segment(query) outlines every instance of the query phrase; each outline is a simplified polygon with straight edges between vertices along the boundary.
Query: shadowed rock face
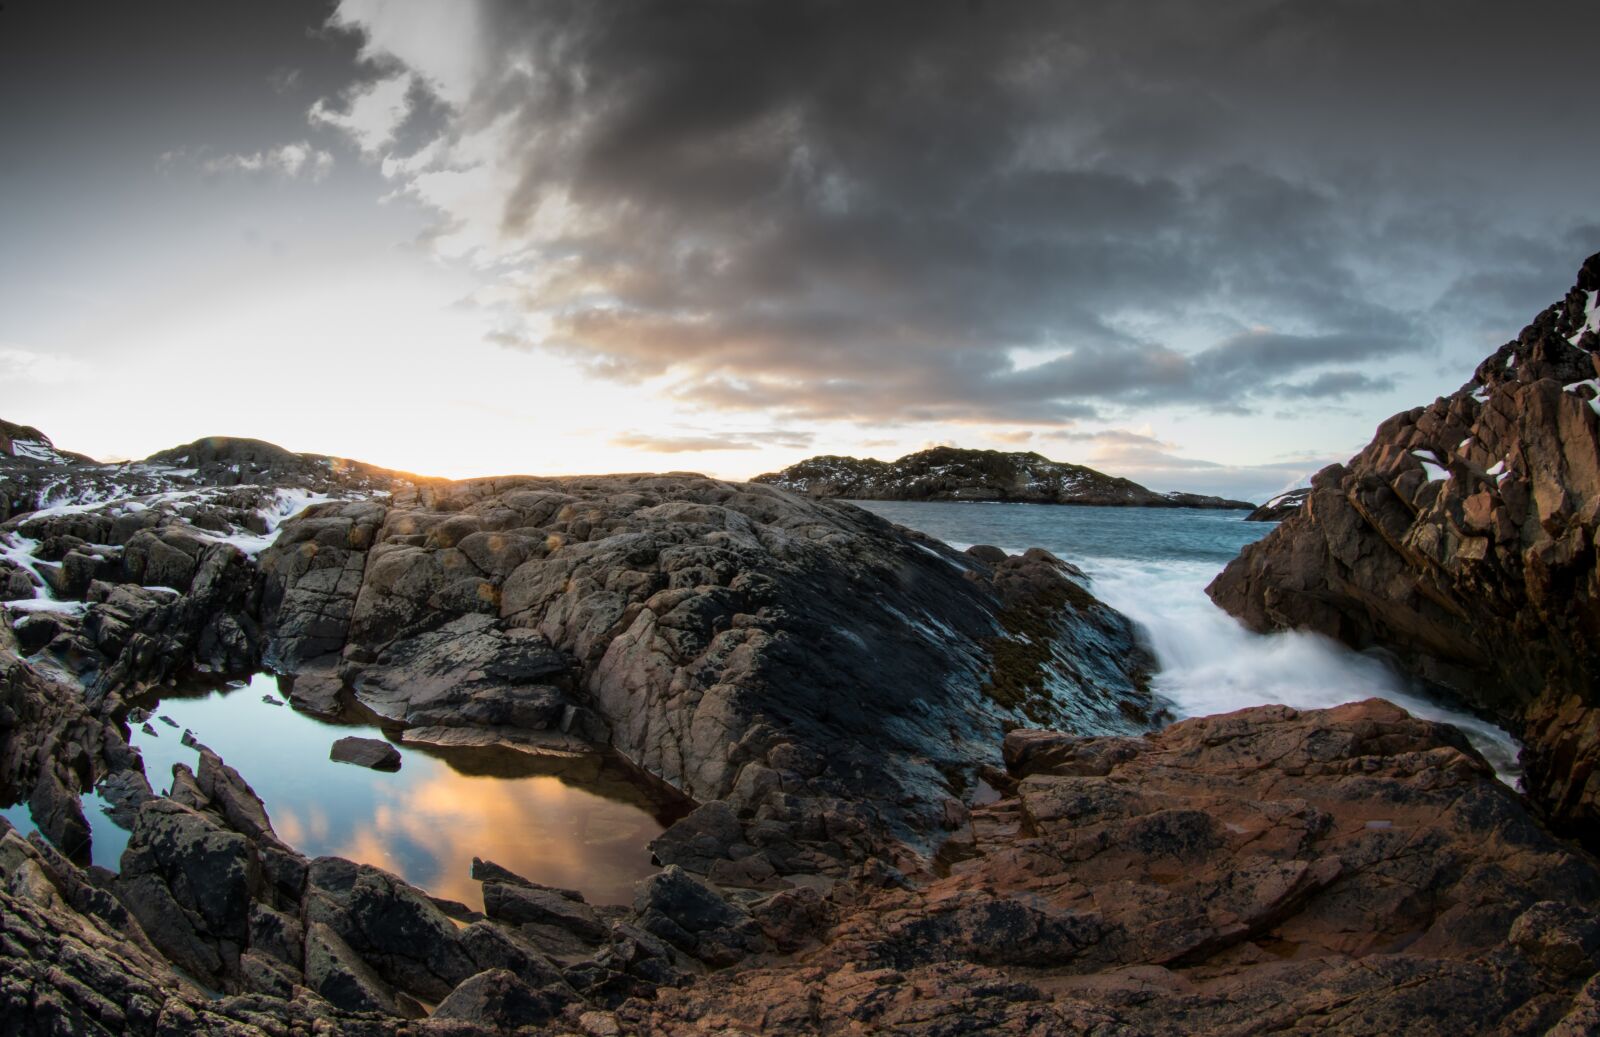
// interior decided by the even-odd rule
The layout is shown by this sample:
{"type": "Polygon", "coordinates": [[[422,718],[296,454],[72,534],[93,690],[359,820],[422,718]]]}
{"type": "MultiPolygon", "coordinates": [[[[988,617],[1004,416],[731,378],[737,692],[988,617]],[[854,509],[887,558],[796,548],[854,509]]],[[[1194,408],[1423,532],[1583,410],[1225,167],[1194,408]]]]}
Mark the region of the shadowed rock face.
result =
{"type": "Polygon", "coordinates": [[[1395,415],[1380,426],[1371,444],[1347,463],[1319,472],[1304,505],[1264,539],[1247,547],[1208,588],[1213,600],[1257,630],[1309,628],[1359,648],[1383,647],[1413,674],[1456,694],[1521,737],[1529,794],[1562,827],[1600,845],[1600,788],[1590,779],[1600,761],[1600,596],[1594,544],[1600,513],[1600,418],[1595,409],[1600,343],[1600,255],[1586,260],[1574,289],[1478,367],[1474,382],[1432,404],[1395,415]]]}
{"type": "Polygon", "coordinates": [[[772,488],[686,476],[617,476],[580,479],[495,479],[429,489],[393,500],[323,505],[289,523],[262,561],[268,662],[298,675],[294,695],[303,704],[330,702],[329,691],[347,685],[368,706],[407,725],[478,727],[506,740],[558,746],[575,737],[609,743],[697,800],[727,799],[747,818],[759,818],[840,852],[875,824],[916,840],[937,824],[943,798],[960,793],[975,766],[993,762],[1002,721],[1024,719],[1087,731],[1139,731],[1157,712],[1143,682],[1147,660],[1125,619],[1094,600],[1061,562],[1041,551],[1014,558],[962,554],[847,505],[806,500],[772,488]]]}
{"type": "Polygon", "coordinates": [[[1252,503],[1182,492],[1158,493],[1125,478],[1113,477],[1088,467],[1050,460],[1039,454],[939,447],[905,456],[893,462],[837,456],[816,456],[777,472],[758,476],[753,480],[815,497],[872,500],[941,501],[980,501],[1115,506],[1253,509],[1252,503]]]}

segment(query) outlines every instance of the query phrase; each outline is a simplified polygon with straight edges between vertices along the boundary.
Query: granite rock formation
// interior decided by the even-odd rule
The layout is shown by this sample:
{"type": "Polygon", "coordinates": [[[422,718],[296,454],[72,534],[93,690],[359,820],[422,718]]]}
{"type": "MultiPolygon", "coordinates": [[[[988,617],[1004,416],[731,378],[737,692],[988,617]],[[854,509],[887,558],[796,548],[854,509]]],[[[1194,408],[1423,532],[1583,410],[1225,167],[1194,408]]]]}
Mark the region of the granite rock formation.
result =
{"type": "Polygon", "coordinates": [[[1040,454],[938,447],[905,456],[893,462],[837,456],[817,456],[779,471],[758,476],[753,480],[814,497],[871,500],[1008,502],[1105,506],[1168,507],[1253,510],[1256,506],[1248,502],[1180,492],[1158,493],[1125,478],[1113,477],[1084,466],[1049,460],[1040,454]]]}
{"type": "MultiPolygon", "coordinates": [[[[1591,857],[1555,838],[1456,732],[1375,701],[1315,713],[1268,707],[1150,730],[1162,720],[1130,622],[1095,600],[1074,568],[1042,551],[953,550],[844,504],[686,475],[434,482],[307,463],[237,443],[181,452],[196,478],[229,479],[235,465],[282,465],[240,485],[199,485],[36,508],[0,523],[7,561],[27,581],[0,627],[0,798],[29,801],[39,833],[0,828],[0,1025],[5,1034],[439,1034],[967,1033],[1418,1032],[1583,1033],[1600,1014],[1600,874],[1591,857]],[[378,868],[337,857],[307,858],[280,838],[248,779],[202,745],[160,796],[127,740],[128,696],[197,669],[239,673],[265,662],[292,676],[292,706],[329,715],[357,705],[383,716],[401,741],[563,750],[609,744],[698,804],[651,845],[661,867],[622,908],[600,905],[476,860],[484,912],[440,899],[378,868]],[[80,794],[93,785],[130,836],[116,873],[91,865],[80,794]]],[[[112,486],[68,458],[48,462],[89,486],[112,486]]]]}
{"type": "Polygon", "coordinates": [[[1600,847],[1600,575],[1595,550],[1600,509],[1600,312],[1600,254],[1585,261],[1572,290],[1478,367],[1473,382],[1429,405],[1397,414],[1380,425],[1371,444],[1344,465],[1331,465],[1315,477],[1304,507],[1229,565],[1208,590],[1216,602],[1257,630],[1297,628],[1317,631],[1358,648],[1383,648],[1410,673],[1459,698],[1511,731],[1524,744],[1525,787],[1556,825],[1600,847]]]}
{"type": "Polygon", "coordinates": [[[1032,722],[1087,732],[1144,731],[1160,712],[1145,683],[1150,664],[1127,621],[1086,592],[1081,574],[1041,550],[1010,558],[992,549],[961,553],[847,505],[800,498],[774,488],[687,476],[609,476],[565,479],[498,479],[429,487],[393,499],[321,504],[288,523],[261,561],[265,660],[295,678],[293,697],[302,707],[332,711],[344,695],[435,742],[440,728],[461,730],[457,739],[561,748],[584,742],[606,743],[694,800],[725,800],[761,826],[764,849],[743,866],[782,873],[822,855],[837,862],[873,827],[917,843],[939,829],[943,799],[960,795],[981,766],[992,766],[1003,723],[1032,722]]]}
{"type": "Polygon", "coordinates": [[[478,861],[489,917],[453,921],[422,892],[377,869],[330,857],[307,861],[279,843],[244,780],[214,757],[175,775],[173,794],[144,802],[119,877],[74,866],[43,840],[0,828],[0,1007],[13,1034],[632,1034],[968,1034],[1413,1033],[1588,1034],[1600,1008],[1600,873],[1591,857],[1549,835],[1455,730],[1375,700],[1318,712],[1266,707],[1179,723],[1155,736],[1090,738],[1020,729],[1006,737],[1002,798],[961,815],[938,856],[901,871],[871,857],[846,875],[764,890],[734,889],[675,866],[642,884],[632,908],[603,909],[478,861]]]}

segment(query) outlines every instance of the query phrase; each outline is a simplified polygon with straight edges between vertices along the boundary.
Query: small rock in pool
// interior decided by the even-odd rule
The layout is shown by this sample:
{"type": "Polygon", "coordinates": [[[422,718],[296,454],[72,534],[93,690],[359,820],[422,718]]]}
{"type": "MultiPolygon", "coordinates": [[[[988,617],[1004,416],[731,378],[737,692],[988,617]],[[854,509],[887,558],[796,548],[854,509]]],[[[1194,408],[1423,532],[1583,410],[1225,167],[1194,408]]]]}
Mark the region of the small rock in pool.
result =
{"type": "Polygon", "coordinates": [[[148,720],[152,715],[151,711],[140,707],[134,707],[128,714],[127,719],[130,724],[135,724],[142,723],[148,720]]]}
{"type": "Polygon", "coordinates": [[[345,762],[380,770],[399,770],[401,763],[401,755],[393,745],[382,740],[353,736],[349,736],[335,741],[330,752],[330,759],[337,762],[345,762]]]}
{"type": "Polygon", "coordinates": [[[196,738],[191,730],[186,728],[180,740],[183,745],[197,750],[205,747],[196,738]]]}
{"type": "Polygon", "coordinates": [[[262,696],[262,701],[268,705],[279,706],[283,706],[284,702],[269,693],[262,696]]]}
{"type": "Polygon", "coordinates": [[[179,726],[176,721],[165,715],[161,715],[157,718],[163,723],[170,727],[175,728],[179,726]]]}
{"type": "Polygon", "coordinates": [[[158,737],[158,733],[150,723],[146,722],[141,725],[141,730],[148,735],[158,737]]]}

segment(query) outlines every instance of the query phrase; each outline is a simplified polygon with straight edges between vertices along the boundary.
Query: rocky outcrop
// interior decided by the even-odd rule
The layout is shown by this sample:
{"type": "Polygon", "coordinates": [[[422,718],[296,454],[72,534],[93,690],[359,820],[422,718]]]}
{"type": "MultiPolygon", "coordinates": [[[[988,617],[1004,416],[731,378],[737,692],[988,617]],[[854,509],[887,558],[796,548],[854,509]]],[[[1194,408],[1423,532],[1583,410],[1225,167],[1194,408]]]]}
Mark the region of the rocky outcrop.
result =
{"type": "Polygon", "coordinates": [[[1018,732],[1007,742],[1015,793],[977,809],[953,840],[963,847],[947,874],[902,885],[865,882],[834,887],[801,952],[789,959],[720,973],[687,988],[661,990],[653,1004],[628,1003],[617,1013],[625,1028],[675,1035],[732,1027],[749,1034],[817,1034],[849,1031],[1166,1034],[1273,1032],[1360,1034],[1478,1032],[1538,1034],[1594,1016],[1590,978],[1600,964],[1600,877],[1591,858],[1549,836],[1453,728],[1412,719],[1391,705],[1375,701],[1311,713],[1271,707],[1180,723],[1153,737],[1096,739],[1018,732]]]}
{"type": "Polygon", "coordinates": [[[216,673],[244,673],[257,667],[263,650],[258,625],[260,579],[253,558],[273,541],[283,520],[317,500],[366,498],[415,486],[414,478],[338,458],[293,453],[259,441],[213,437],[157,454],[141,462],[105,464],[55,450],[37,430],[6,426],[10,453],[0,457],[0,599],[23,611],[17,631],[27,653],[45,651],[52,661],[100,694],[178,677],[195,668],[216,673]]]}
{"type": "Polygon", "coordinates": [[[814,497],[871,500],[1008,502],[1130,507],[1167,507],[1250,510],[1257,506],[1249,502],[1181,492],[1157,493],[1125,478],[1113,477],[1088,467],[1050,460],[1039,454],[937,447],[902,457],[894,462],[828,455],[811,458],[777,472],[758,476],[753,480],[814,497]]]}
{"type": "Polygon", "coordinates": [[[1272,498],[1254,510],[1246,517],[1246,521],[1279,522],[1297,513],[1310,495],[1310,487],[1287,491],[1272,498]]]}
{"type": "Polygon", "coordinates": [[[833,881],[817,877],[764,892],[727,887],[673,866],[641,885],[632,909],[603,909],[478,861],[491,917],[455,924],[418,890],[377,869],[332,857],[308,861],[278,845],[242,778],[218,760],[202,760],[207,776],[176,774],[172,796],[145,802],[119,878],[77,868],[36,836],[26,840],[0,825],[0,1009],[15,1034],[316,1032],[329,1034],[528,1033],[823,1034],[856,1030],[920,1034],[1097,1032],[1160,1035],[1233,1032],[1583,1034],[1600,1014],[1600,872],[1592,858],[1549,835],[1456,730],[1375,700],[1318,712],[1266,707],[1181,722],[1154,736],[1090,738],[1026,729],[1006,737],[1002,798],[955,817],[939,863],[907,859],[904,871],[874,860],[833,881]]]}
{"type": "Polygon", "coordinates": [[[1524,781],[1532,797],[1560,827],[1600,846],[1600,696],[1600,585],[1594,545],[1600,517],[1600,416],[1595,412],[1600,361],[1599,254],[1585,262],[1574,289],[1479,366],[1473,382],[1431,404],[1396,415],[1380,425],[1372,443],[1347,464],[1330,466],[1315,477],[1304,507],[1229,565],[1208,590],[1216,602],[1255,629],[1310,629],[1360,648],[1383,648],[1407,671],[1462,699],[1512,732],[1523,742],[1524,781]]]}
{"type": "Polygon", "coordinates": [[[1045,552],[962,554],[849,506],[801,499],[776,489],[688,476],[618,476],[581,479],[505,479],[427,488],[413,497],[321,505],[288,523],[261,560],[268,663],[296,676],[293,697],[302,705],[332,709],[341,688],[398,725],[469,728],[481,739],[539,750],[600,741],[696,800],[726,800],[744,821],[761,825],[750,873],[839,866],[861,854],[869,829],[924,843],[940,828],[943,799],[962,794],[979,766],[993,765],[1002,723],[1028,721],[1091,731],[1144,731],[1160,712],[1146,687],[1147,660],[1128,623],[1082,589],[1082,576],[1045,552]]]}

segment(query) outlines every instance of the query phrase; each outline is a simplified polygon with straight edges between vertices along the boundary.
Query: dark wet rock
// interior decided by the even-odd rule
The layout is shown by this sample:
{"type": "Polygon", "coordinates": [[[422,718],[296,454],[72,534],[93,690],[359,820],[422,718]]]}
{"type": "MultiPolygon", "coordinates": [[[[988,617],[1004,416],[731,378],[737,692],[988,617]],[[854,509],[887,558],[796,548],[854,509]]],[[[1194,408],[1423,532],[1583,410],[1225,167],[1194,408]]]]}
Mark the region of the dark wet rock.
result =
{"type": "Polygon", "coordinates": [[[37,671],[16,653],[17,646],[10,631],[0,625],[0,802],[26,801],[37,826],[64,852],[80,863],[89,860],[90,830],[78,797],[100,776],[131,762],[126,745],[117,729],[92,713],[80,689],[54,676],[37,671]]]}
{"type": "Polygon", "coordinates": [[[1315,631],[1361,649],[1380,648],[1407,672],[1456,697],[1511,731],[1523,745],[1524,782],[1532,798],[1562,830],[1600,846],[1600,786],[1590,779],[1600,760],[1600,580],[1594,545],[1600,532],[1600,421],[1593,404],[1600,338],[1585,328],[1600,281],[1599,254],[1586,261],[1570,293],[1479,366],[1472,382],[1446,397],[1395,415],[1380,425],[1371,443],[1347,463],[1318,472],[1304,506],[1263,539],[1247,547],[1208,588],[1214,600],[1255,630],[1300,629],[1315,631]]]}
{"type": "Polygon", "coordinates": [[[707,874],[718,861],[732,861],[741,846],[747,853],[754,850],[744,841],[744,831],[733,808],[723,801],[715,800],[702,805],[669,827],[650,844],[650,851],[661,865],[675,864],[700,874],[707,874]]]}
{"type": "Polygon", "coordinates": [[[506,1030],[543,1023],[559,1015],[567,1001],[530,985],[512,971],[501,968],[484,971],[464,981],[439,1004],[430,1017],[435,1020],[458,1020],[506,1030]]]}
{"type": "Polygon", "coordinates": [[[266,704],[276,706],[283,706],[285,703],[281,700],[270,694],[266,694],[262,696],[262,701],[266,704]]]}
{"type": "Polygon", "coordinates": [[[237,771],[223,762],[219,756],[207,748],[201,747],[195,781],[209,808],[222,815],[229,827],[265,847],[285,848],[274,833],[263,802],[253,789],[237,771]]]}
{"type": "Polygon", "coordinates": [[[303,927],[297,917],[255,901],[250,906],[249,923],[249,945],[256,953],[270,957],[297,970],[303,966],[305,937],[303,927]]]}
{"type": "Polygon", "coordinates": [[[307,932],[305,948],[305,977],[308,986],[336,1007],[357,1012],[379,1012],[391,1016],[401,1014],[393,989],[328,926],[319,922],[312,922],[307,932]]]}
{"type": "Polygon", "coordinates": [[[670,865],[662,871],[641,883],[635,895],[634,910],[638,927],[672,944],[695,958],[712,965],[728,965],[765,947],[761,928],[749,914],[712,887],[674,865],[670,865]]]}
{"type": "MultiPolygon", "coordinates": [[[[462,945],[479,969],[508,969],[535,987],[550,989],[558,993],[567,985],[558,967],[531,942],[501,926],[479,920],[461,930],[462,945]]],[[[576,1000],[576,996],[569,989],[565,993],[567,1000],[576,1000]]]]}
{"type": "Polygon", "coordinates": [[[934,447],[891,462],[829,455],[810,458],[777,472],[756,476],[754,481],[817,497],[867,500],[964,501],[1250,510],[1256,506],[1248,502],[1188,493],[1157,493],[1124,478],[1110,476],[1088,467],[1050,460],[1037,453],[934,447]]]}
{"type": "Polygon", "coordinates": [[[1310,495],[1311,489],[1307,487],[1288,491],[1272,498],[1246,516],[1246,521],[1278,522],[1288,518],[1298,512],[1310,495]]]}
{"type": "Polygon", "coordinates": [[[41,831],[70,858],[85,863],[90,855],[91,832],[83,811],[77,790],[68,786],[56,768],[45,768],[35,781],[28,800],[29,812],[41,831]]]}
{"type": "Polygon", "coordinates": [[[609,927],[590,906],[580,900],[572,900],[565,892],[530,884],[489,881],[482,886],[486,916],[513,925],[533,925],[563,930],[583,941],[597,943],[605,938],[609,927]]]}
{"type": "Polygon", "coordinates": [[[330,760],[348,763],[379,770],[397,771],[401,765],[401,753],[391,744],[383,740],[353,736],[347,736],[336,741],[330,749],[330,760]]]}
{"type": "Polygon", "coordinates": [[[303,912],[309,933],[312,923],[325,923],[390,985],[424,999],[435,1000],[444,996],[459,982],[479,970],[462,945],[459,931],[446,915],[433,905],[422,891],[379,869],[325,856],[310,863],[303,912]]]}
{"type": "Polygon", "coordinates": [[[125,769],[114,772],[103,779],[97,788],[108,807],[105,812],[110,819],[121,828],[131,831],[139,809],[148,800],[154,797],[154,793],[143,771],[125,769]]]}
{"type": "Polygon", "coordinates": [[[115,887],[116,895],[134,915],[162,953],[203,982],[218,986],[237,969],[238,956],[248,942],[249,905],[261,882],[259,862],[249,839],[226,829],[200,811],[166,798],[153,798],[140,807],[115,887]]]}

